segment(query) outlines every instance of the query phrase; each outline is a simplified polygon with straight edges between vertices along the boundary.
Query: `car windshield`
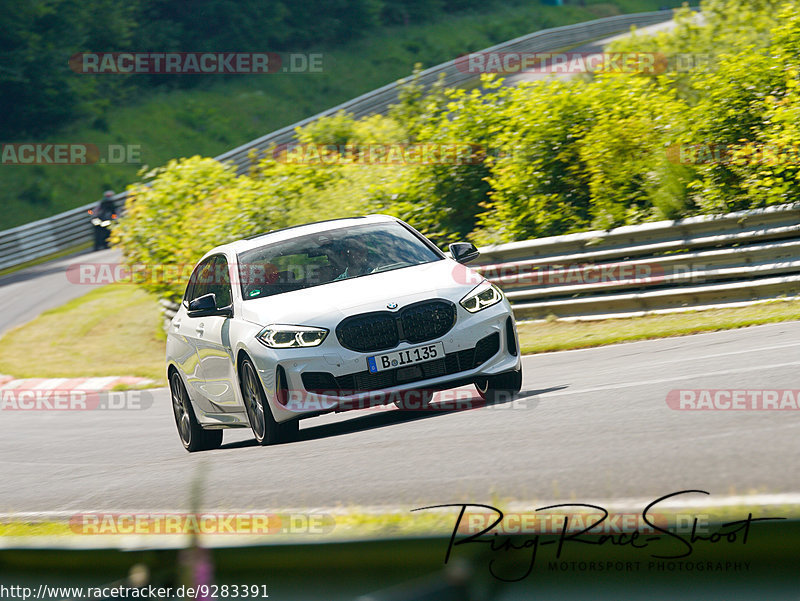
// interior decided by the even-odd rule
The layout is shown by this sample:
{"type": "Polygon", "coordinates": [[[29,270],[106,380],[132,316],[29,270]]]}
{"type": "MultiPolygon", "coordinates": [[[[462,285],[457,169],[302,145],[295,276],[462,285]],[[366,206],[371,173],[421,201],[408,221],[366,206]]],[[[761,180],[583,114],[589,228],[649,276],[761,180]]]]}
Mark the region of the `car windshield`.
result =
{"type": "Polygon", "coordinates": [[[395,222],[384,222],[335,229],[290,239],[243,252],[238,255],[241,287],[243,300],[248,300],[321,285],[329,283],[441,260],[442,256],[401,223],[395,222]]]}

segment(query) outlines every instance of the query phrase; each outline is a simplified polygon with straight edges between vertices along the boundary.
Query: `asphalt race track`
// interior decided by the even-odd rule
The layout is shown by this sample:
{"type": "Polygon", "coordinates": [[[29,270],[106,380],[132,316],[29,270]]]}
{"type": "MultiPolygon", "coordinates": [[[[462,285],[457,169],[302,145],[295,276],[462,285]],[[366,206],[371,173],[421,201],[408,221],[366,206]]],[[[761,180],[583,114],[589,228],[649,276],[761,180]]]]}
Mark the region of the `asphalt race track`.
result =
{"type": "Polygon", "coordinates": [[[524,394],[514,404],[457,411],[401,412],[395,409],[359,411],[320,417],[302,422],[300,441],[272,447],[256,447],[248,430],[228,431],[221,450],[189,455],[178,442],[167,389],[135,393],[154,403],[148,409],[77,411],[1,411],[0,436],[3,442],[0,512],[120,510],[188,510],[190,481],[201,470],[205,476],[202,509],[273,510],[280,508],[387,505],[412,508],[431,503],[490,502],[496,498],[529,501],[562,499],[589,500],[657,497],[680,489],[699,488],[717,495],[798,492],[800,464],[797,460],[800,419],[798,411],[678,411],[667,406],[666,397],[672,389],[796,389],[800,356],[800,321],[714,333],[525,357],[524,394]]]}
{"type": "Polygon", "coordinates": [[[87,293],[98,286],[71,282],[66,272],[71,266],[76,267],[82,263],[116,265],[122,256],[120,251],[112,249],[78,254],[28,268],[0,277],[0,335],[11,328],[21,325],[34,318],[44,311],[58,307],[87,293]]]}
{"type": "MultiPolygon", "coordinates": [[[[248,429],[226,431],[222,450],[189,454],[179,444],[167,389],[126,392],[126,398],[147,408],[85,411],[0,411],[0,438],[3,442],[0,512],[157,511],[190,509],[190,483],[201,473],[205,481],[201,503],[203,510],[264,510],[369,506],[415,507],[436,503],[520,501],[651,499],[682,489],[704,489],[717,496],[759,493],[800,493],[799,411],[679,411],[667,406],[667,394],[676,389],[794,390],[797,395],[800,363],[800,321],[714,333],[525,357],[524,391],[516,401],[486,408],[473,393],[478,408],[404,413],[392,407],[324,416],[302,422],[299,442],[270,447],[256,446],[248,429]]],[[[69,282],[66,267],[83,262],[116,264],[119,251],[110,250],[73,256],[0,277],[0,334],[95,287],[69,282]]],[[[572,48],[571,52],[598,52],[611,38],[572,48]]],[[[520,74],[511,80],[542,78],[540,74],[520,74]]],[[[648,29],[655,30],[673,26],[666,22],[648,29]]],[[[125,374],[124,358],[120,358],[120,376],[125,374]]]]}

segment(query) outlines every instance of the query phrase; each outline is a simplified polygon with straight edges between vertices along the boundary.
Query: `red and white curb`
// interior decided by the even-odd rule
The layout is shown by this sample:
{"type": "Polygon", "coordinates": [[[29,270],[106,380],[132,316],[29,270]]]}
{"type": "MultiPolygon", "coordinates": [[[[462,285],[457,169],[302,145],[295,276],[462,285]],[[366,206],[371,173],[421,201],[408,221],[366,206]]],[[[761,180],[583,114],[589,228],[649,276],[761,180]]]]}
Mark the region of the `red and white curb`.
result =
{"type": "Polygon", "coordinates": [[[127,376],[114,376],[86,378],[29,378],[17,379],[12,376],[0,375],[0,391],[11,390],[39,390],[44,391],[48,390],[69,391],[105,391],[110,390],[119,385],[132,386],[145,386],[154,382],[146,378],[127,376]]]}

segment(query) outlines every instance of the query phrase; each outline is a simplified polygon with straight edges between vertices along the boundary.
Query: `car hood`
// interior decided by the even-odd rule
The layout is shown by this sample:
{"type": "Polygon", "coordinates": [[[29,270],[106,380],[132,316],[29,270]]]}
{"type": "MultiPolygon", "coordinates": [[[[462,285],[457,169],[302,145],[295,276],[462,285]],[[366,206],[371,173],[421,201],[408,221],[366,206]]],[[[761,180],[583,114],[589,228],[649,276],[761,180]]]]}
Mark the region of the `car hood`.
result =
{"type": "Polygon", "coordinates": [[[449,259],[330,283],[310,288],[242,302],[241,318],[262,325],[282,323],[296,325],[329,325],[353,314],[387,309],[387,303],[397,303],[399,307],[422,300],[436,298],[444,298],[457,302],[484,279],[474,271],[449,259]]]}

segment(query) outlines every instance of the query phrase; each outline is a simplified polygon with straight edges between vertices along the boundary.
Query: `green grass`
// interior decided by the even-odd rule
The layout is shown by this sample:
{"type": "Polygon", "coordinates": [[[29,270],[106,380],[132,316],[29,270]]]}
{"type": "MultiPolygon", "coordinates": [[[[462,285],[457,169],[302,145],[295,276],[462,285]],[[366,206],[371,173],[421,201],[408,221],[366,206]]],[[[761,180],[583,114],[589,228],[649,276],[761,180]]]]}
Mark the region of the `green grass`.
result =
{"type": "MultiPolygon", "coordinates": [[[[424,536],[450,536],[458,516],[458,509],[439,511],[422,511],[416,512],[391,510],[365,512],[359,508],[336,508],[332,513],[314,512],[313,530],[294,533],[274,532],[270,534],[253,534],[248,523],[238,534],[274,543],[302,539],[306,541],[327,542],[357,538],[390,538],[394,539],[424,536]]],[[[668,526],[674,533],[681,527],[685,533],[686,516],[697,516],[703,520],[702,524],[718,524],[741,519],[752,512],[754,518],[778,516],[795,520],[800,519],[800,506],[790,505],[775,507],[765,507],[749,505],[737,506],[718,506],[659,510],[660,524],[668,526]]],[[[108,536],[131,536],[117,533],[116,528],[130,527],[129,522],[104,521],[103,530],[83,534],[78,526],[71,526],[68,519],[60,520],[47,519],[43,520],[17,519],[11,517],[0,522],[0,539],[7,537],[66,537],[77,538],[104,534],[108,536]]],[[[271,514],[270,523],[284,524],[288,522],[288,515],[279,513],[271,514]]],[[[528,533],[535,532],[536,522],[531,520],[526,527],[531,529],[528,533]]],[[[574,514],[591,515],[589,510],[576,510],[574,514]]],[[[506,506],[492,505],[507,513],[510,509],[506,506]]],[[[159,536],[148,532],[144,525],[144,536],[159,536]]],[[[519,523],[508,523],[511,528],[519,527],[519,523]]],[[[469,523],[469,516],[461,524],[466,527],[469,523]]],[[[213,540],[218,535],[208,534],[209,539],[213,540]]],[[[531,502],[529,507],[535,507],[537,503],[531,502]]],[[[611,511],[611,520],[617,512],[611,511]]],[[[466,531],[462,529],[459,534],[464,535],[466,531]]],[[[534,513],[527,509],[523,513],[534,513]]],[[[573,525],[576,518],[571,518],[573,525]]]]}
{"type": "Polygon", "coordinates": [[[796,320],[800,320],[800,301],[778,301],[736,308],[719,309],[598,321],[578,322],[553,321],[517,324],[522,351],[527,354],[592,347],[630,341],[686,335],[712,331],[732,329],[760,324],[796,320]]]}
{"type": "MultiPolygon", "coordinates": [[[[196,155],[213,156],[410,74],[416,62],[429,66],[538,30],[624,13],[656,10],[664,0],[624,0],[588,1],[586,6],[543,6],[538,3],[509,0],[486,13],[450,15],[435,23],[383,29],[354,42],[324,51],[323,73],[240,76],[217,80],[190,90],[150,92],[143,98],[121,98],[108,117],[106,131],[100,131],[80,122],[52,134],[42,141],[105,144],[130,144],[140,146],[142,162],[151,168],[162,165],[171,158],[196,155]]],[[[120,190],[135,180],[141,165],[1,166],[0,205],[5,207],[2,230],[97,200],[105,188],[120,190]]],[[[666,4],[677,6],[681,2],[669,0],[666,4]]],[[[309,52],[323,51],[312,47],[309,52]]]]}
{"type": "Polygon", "coordinates": [[[99,288],[56,309],[48,311],[31,321],[6,333],[0,340],[0,373],[22,378],[133,376],[148,378],[161,385],[165,384],[164,370],[165,340],[158,303],[153,297],[131,285],[116,284],[99,288]]]}

